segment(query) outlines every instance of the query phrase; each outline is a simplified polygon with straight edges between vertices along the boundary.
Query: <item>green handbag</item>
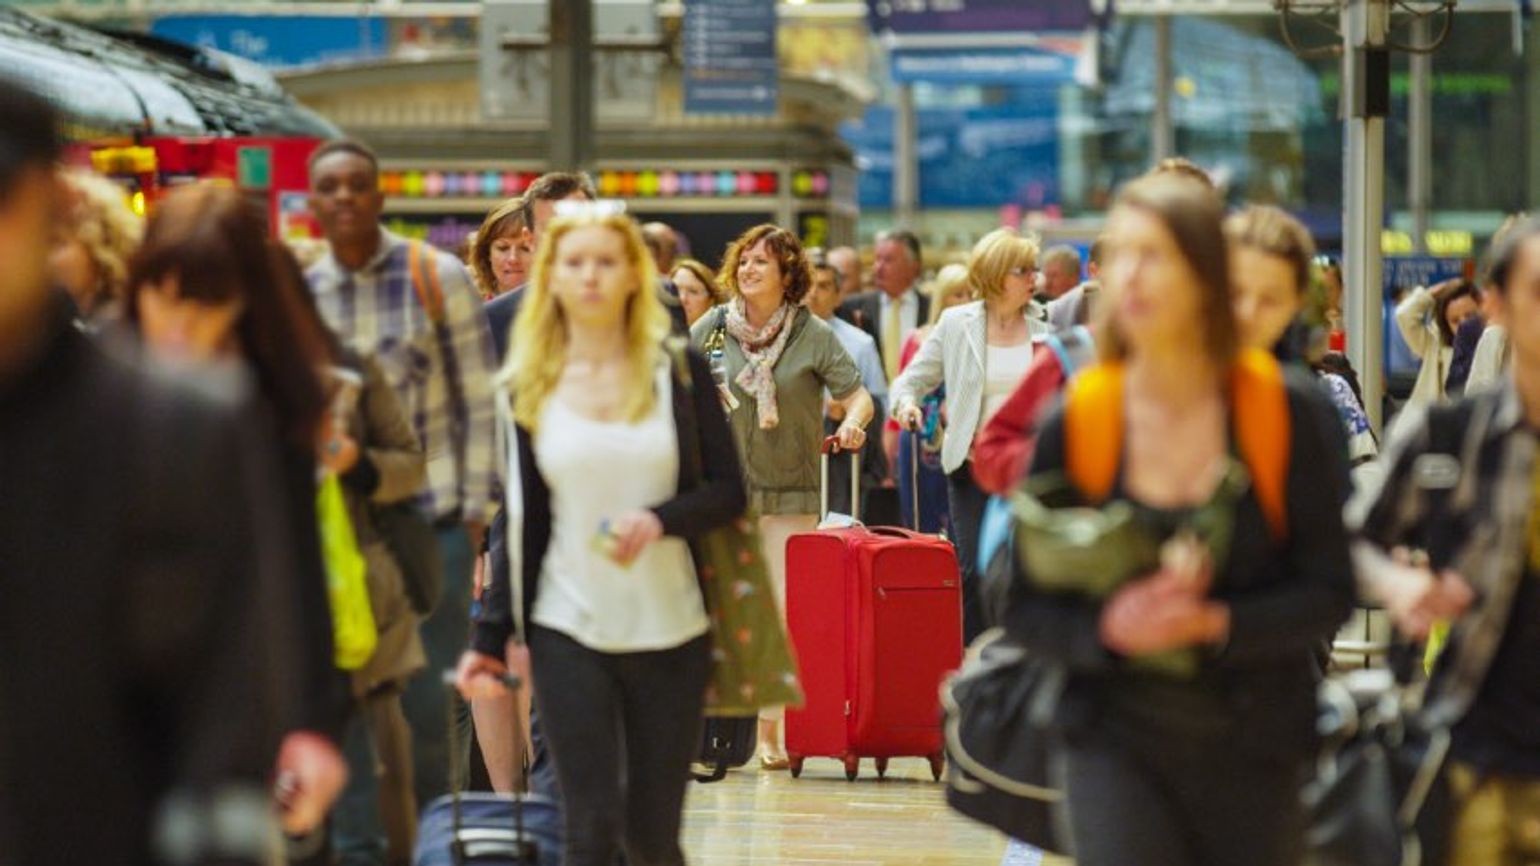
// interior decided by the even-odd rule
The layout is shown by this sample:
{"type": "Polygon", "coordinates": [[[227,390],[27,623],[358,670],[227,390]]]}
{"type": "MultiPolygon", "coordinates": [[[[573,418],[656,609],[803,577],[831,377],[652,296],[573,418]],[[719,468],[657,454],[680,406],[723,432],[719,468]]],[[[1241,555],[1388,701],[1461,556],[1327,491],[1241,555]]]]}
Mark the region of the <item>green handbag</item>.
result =
{"type": "MultiPolygon", "coordinates": [[[[1084,497],[1064,473],[1050,473],[1029,478],[1009,500],[1015,520],[1014,537],[1022,577],[1036,588],[1051,592],[1075,593],[1098,599],[1106,598],[1128,582],[1160,568],[1163,543],[1137,519],[1135,507],[1124,500],[1112,500],[1099,506],[1084,506],[1084,497]]],[[[1245,465],[1231,457],[1210,498],[1187,517],[1184,529],[1204,545],[1217,574],[1229,554],[1236,506],[1251,484],[1245,465]]],[[[1177,650],[1133,659],[1137,666],[1180,677],[1195,674],[1200,658],[1195,650],[1177,650]]]]}
{"type": "Polygon", "coordinates": [[[803,699],[797,668],[772,589],[753,516],[747,514],[727,526],[709,532],[694,541],[710,623],[712,643],[712,671],[706,697],[707,714],[715,716],[750,716],[767,707],[802,705],[803,699]]]}
{"type": "MultiPolygon", "coordinates": [[[[728,524],[698,536],[692,543],[710,626],[712,668],[706,696],[706,713],[712,716],[755,716],[763,707],[800,706],[804,700],[794,655],[772,587],[754,515],[750,511],[728,524]]],[[[693,392],[693,382],[683,341],[671,339],[666,343],[678,382],[693,392]]],[[[687,484],[698,484],[703,476],[702,453],[697,439],[692,447],[686,447],[680,455],[687,484]]],[[[697,431],[691,400],[686,400],[686,429],[697,431]]]]}

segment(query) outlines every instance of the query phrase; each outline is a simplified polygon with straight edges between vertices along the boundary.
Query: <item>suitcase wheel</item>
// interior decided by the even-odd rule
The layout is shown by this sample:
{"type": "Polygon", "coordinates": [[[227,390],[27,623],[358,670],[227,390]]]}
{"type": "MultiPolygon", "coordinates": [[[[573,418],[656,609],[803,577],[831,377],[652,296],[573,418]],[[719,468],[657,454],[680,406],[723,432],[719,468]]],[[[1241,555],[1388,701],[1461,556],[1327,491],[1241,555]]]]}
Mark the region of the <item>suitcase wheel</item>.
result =
{"type": "Polygon", "coordinates": [[[879,779],[884,779],[887,771],[889,762],[887,757],[875,758],[875,766],[879,779]]]}
{"type": "Polygon", "coordinates": [[[859,776],[860,758],[856,756],[846,756],[843,760],[847,780],[852,782],[859,776]]]}
{"type": "Polygon", "coordinates": [[[929,761],[934,781],[940,782],[945,768],[945,757],[943,752],[938,752],[929,756],[929,761]]]}
{"type": "Polygon", "coordinates": [[[797,755],[791,755],[789,758],[789,771],[792,778],[799,778],[802,773],[804,761],[804,757],[797,755]]]}

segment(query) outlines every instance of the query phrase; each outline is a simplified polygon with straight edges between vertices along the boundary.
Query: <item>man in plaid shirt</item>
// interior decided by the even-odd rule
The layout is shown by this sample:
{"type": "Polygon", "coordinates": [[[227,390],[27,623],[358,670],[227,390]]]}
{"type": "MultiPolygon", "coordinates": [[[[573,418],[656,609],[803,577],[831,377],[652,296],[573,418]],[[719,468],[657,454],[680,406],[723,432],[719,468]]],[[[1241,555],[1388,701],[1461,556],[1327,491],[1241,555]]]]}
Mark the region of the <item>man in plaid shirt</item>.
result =
{"type": "Polygon", "coordinates": [[[1364,588],[1385,606],[1402,633],[1417,642],[1427,639],[1436,621],[1450,622],[1451,630],[1428,681],[1421,721],[1450,730],[1449,758],[1445,770],[1454,802],[1448,862],[1468,866],[1503,866],[1540,861],[1540,222],[1527,221],[1496,242],[1488,278],[1498,322],[1506,326],[1512,352],[1511,370],[1500,389],[1470,396],[1454,405],[1408,408],[1380,459],[1384,476],[1363,485],[1347,509],[1348,526],[1356,534],[1355,557],[1364,588]],[[1414,566],[1399,550],[1424,550],[1428,564],[1414,566]]]}
{"type": "MultiPolygon", "coordinates": [[[[333,141],[320,146],[310,160],[311,207],[331,246],[331,253],[311,268],[307,277],[323,317],[351,348],[376,358],[400,398],[427,453],[429,484],[419,500],[424,512],[436,523],[446,582],[436,608],[421,627],[430,673],[453,668],[467,636],[473,565],[493,499],[494,420],[492,378],[496,365],[492,339],[479,296],[463,263],[424,244],[418,250],[426,267],[415,285],[410,268],[412,243],[379,226],[384,197],[378,188],[378,160],[368,147],[355,141],[333,141]]],[[[416,677],[405,692],[404,707],[415,734],[416,788],[421,802],[447,791],[448,751],[443,689],[436,676],[416,677]]]]}

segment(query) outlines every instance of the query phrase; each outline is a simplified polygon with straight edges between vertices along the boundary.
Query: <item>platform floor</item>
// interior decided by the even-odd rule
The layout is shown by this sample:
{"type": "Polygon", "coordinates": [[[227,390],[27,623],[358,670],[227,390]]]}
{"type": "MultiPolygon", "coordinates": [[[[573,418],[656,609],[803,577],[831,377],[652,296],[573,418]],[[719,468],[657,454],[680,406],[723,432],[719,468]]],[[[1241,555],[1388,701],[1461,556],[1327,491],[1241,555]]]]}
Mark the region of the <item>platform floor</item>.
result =
{"type": "Polygon", "coordinates": [[[941,785],[932,781],[928,764],[922,760],[893,759],[886,780],[878,781],[871,761],[863,762],[861,778],[847,783],[842,766],[834,760],[809,760],[800,779],[792,779],[788,773],[764,773],[753,767],[733,772],[722,783],[690,785],[683,829],[689,861],[702,866],[797,866],[801,864],[844,864],[848,866],[1001,866],[1006,847],[1005,838],[948,810],[941,785]]]}

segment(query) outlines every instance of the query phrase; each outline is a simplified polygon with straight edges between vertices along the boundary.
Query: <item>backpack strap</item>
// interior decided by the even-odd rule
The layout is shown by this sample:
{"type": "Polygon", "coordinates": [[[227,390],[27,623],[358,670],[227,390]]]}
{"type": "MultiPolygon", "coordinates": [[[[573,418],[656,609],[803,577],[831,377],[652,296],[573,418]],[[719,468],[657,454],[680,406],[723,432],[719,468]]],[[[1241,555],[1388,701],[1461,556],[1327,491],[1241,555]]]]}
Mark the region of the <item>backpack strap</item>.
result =
{"type": "Polygon", "coordinates": [[[408,244],[408,267],[414,292],[419,303],[427,314],[431,322],[437,327],[443,326],[445,319],[444,299],[442,286],[438,272],[422,241],[410,240],[408,244]]]}
{"type": "Polygon", "coordinates": [[[1238,355],[1231,372],[1231,402],[1238,449],[1251,475],[1254,491],[1275,540],[1286,538],[1288,527],[1286,496],[1291,454],[1291,418],[1282,367],[1270,353],[1259,350],[1245,350],[1238,355]]]}
{"type": "Polygon", "coordinates": [[[1087,368],[1072,380],[1069,386],[1064,418],[1064,440],[1066,444],[1066,464],[1070,481],[1092,502],[1102,502],[1110,496],[1122,454],[1124,371],[1122,362],[1106,362],[1087,368]]]}
{"type": "MultiPolygon", "coordinates": [[[[1275,540],[1285,538],[1288,527],[1286,497],[1290,459],[1291,423],[1287,393],[1281,367],[1269,353],[1249,349],[1238,355],[1230,375],[1230,399],[1238,450],[1251,475],[1255,494],[1275,540]]],[[[1122,455],[1124,372],[1122,363],[1108,362],[1085,369],[1069,386],[1064,419],[1067,472],[1072,483],[1092,502],[1102,502],[1110,496],[1122,455]]]]}
{"type": "Polygon", "coordinates": [[[1048,335],[1045,341],[1057,357],[1064,372],[1066,380],[1072,379],[1079,372],[1095,362],[1095,343],[1088,328],[1082,325],[1077,325],[1062,332],[1048,335]]]}

